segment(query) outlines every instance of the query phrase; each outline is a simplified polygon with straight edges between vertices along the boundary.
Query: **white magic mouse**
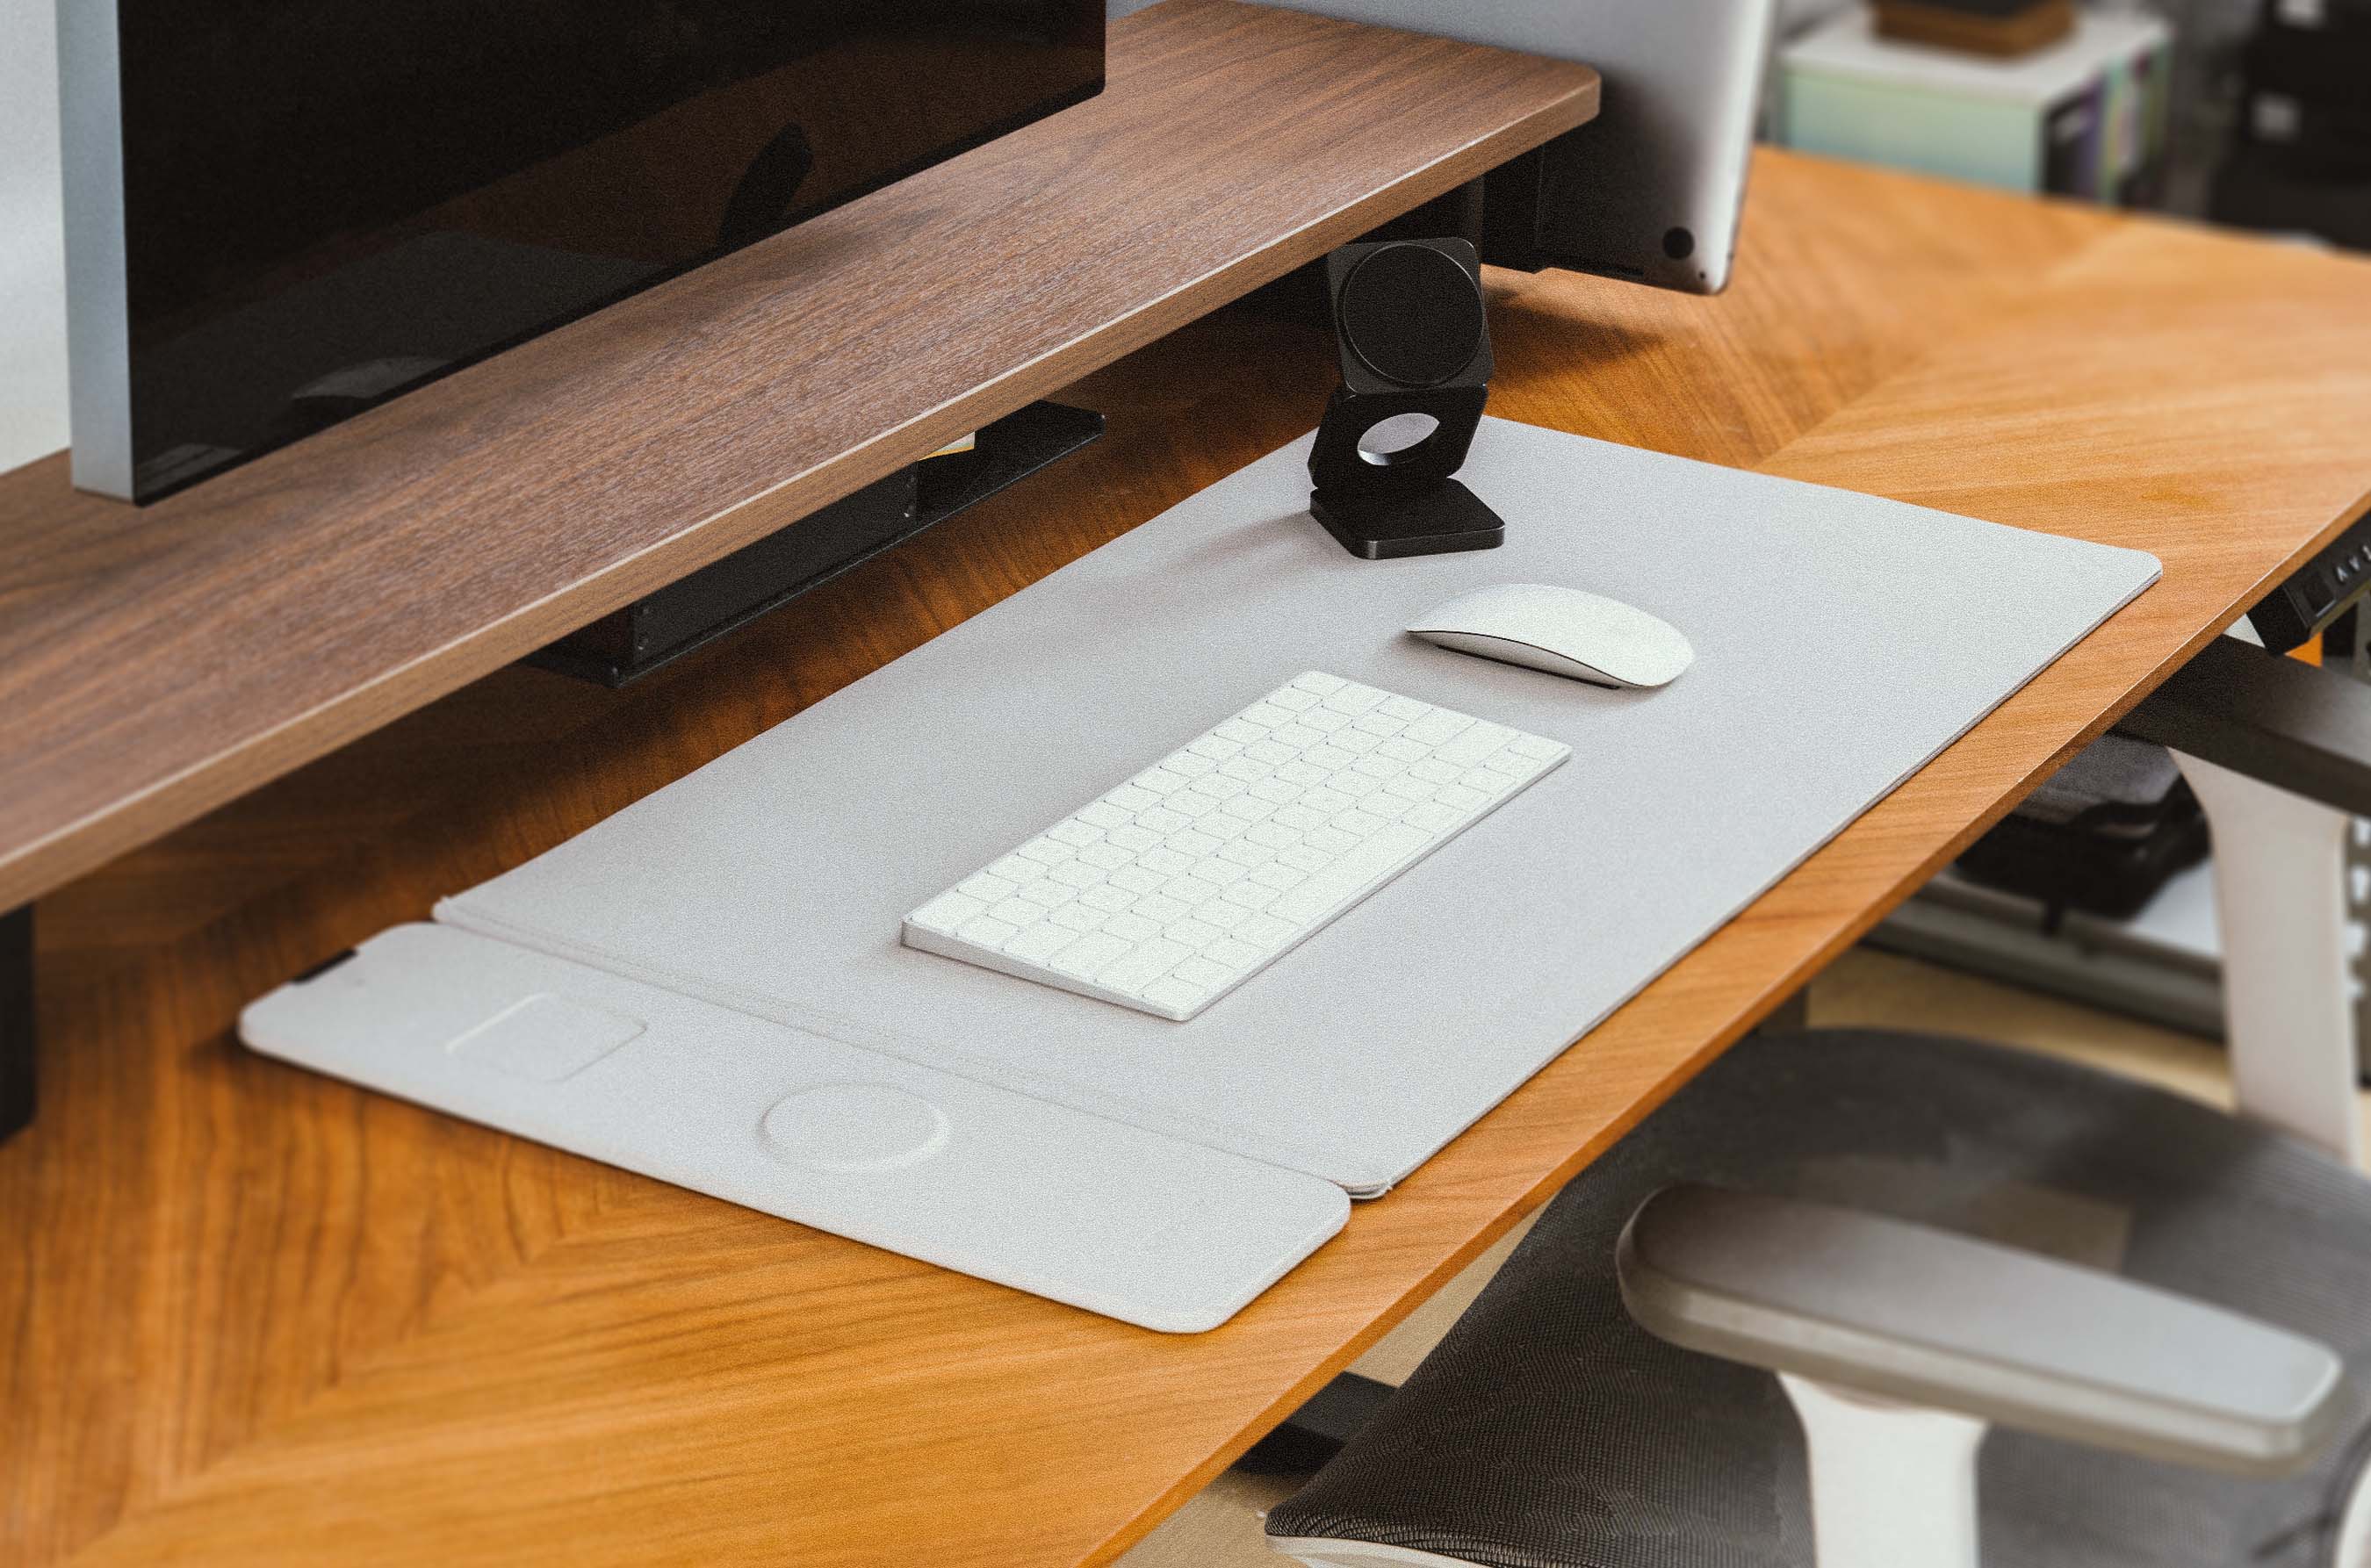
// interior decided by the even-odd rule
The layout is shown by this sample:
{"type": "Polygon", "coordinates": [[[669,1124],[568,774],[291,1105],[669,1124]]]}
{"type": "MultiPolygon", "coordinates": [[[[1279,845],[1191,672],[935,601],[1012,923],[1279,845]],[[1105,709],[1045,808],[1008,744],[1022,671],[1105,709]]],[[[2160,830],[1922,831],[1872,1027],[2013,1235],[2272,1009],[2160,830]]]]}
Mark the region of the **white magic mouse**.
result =
{"type": "Polygon", "coordinates": [[[1407,626],[1407,632],[1440,647],[1601,686],[1651,688],[1670,682],[1692,665],[1694,651],[1685,637],[1667,623],[1627,604],[1579,590],[1541,584],[1506,583],[1478,589],[1434,608],[1407,626]]]}

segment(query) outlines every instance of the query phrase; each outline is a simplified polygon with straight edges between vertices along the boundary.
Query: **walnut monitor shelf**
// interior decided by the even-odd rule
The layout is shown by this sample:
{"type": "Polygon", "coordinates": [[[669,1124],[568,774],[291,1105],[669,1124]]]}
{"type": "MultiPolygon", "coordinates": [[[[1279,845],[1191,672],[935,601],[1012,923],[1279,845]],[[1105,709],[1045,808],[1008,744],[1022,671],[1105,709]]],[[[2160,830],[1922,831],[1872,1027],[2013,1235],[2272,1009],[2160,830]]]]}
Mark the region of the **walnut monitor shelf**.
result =
{"type": "Polygon", "coordinates": [[[3,911],[753,541],[1592,117],[1599,83],[1586,67],[1221,0],[1170,0],[1113,25],[1107,91],[1090,101],[191,490],[142,510],[72,492],[63,454],[0,477],[0,907],[3,911]]]}

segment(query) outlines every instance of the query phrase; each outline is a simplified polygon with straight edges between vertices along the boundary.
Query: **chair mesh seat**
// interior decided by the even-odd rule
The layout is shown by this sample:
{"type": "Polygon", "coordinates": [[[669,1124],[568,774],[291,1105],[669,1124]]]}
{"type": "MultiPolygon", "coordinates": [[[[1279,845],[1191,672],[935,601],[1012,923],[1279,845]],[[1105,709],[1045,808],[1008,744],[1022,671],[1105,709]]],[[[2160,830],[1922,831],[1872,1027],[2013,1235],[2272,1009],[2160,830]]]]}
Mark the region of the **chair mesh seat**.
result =
{"type": "Polygon", "coordinates": [[[2087,1262],[2292,1329],[2331,1344],[2349,1364],[2341,1436],[2310,1469],[2278,1481],[2238,1479],[1998,1429],[1980,1451],[1981,1547],[1988,1568],[2328,1568],[2339,1507],[2363,1459],[2371,1403],[2371,1183],[2314,1148],[2183,1100],[2094,1071],[1972,1042],[1879,1032],[1824,1031],[1750,1037],[1567,1187],[1459,1323],[1356,1439],[1266,1525],[1271,1539],[1317,1538],[1393,1545],[1496,1568],[1811,1568],[1802,1434],[1772,1374],[1669,1345],[1633,1324],[1620,1299],[1613,1252],[1625,1221],[1653,1191],[1683,1180],[1850,1205],[2087,1262]]]}

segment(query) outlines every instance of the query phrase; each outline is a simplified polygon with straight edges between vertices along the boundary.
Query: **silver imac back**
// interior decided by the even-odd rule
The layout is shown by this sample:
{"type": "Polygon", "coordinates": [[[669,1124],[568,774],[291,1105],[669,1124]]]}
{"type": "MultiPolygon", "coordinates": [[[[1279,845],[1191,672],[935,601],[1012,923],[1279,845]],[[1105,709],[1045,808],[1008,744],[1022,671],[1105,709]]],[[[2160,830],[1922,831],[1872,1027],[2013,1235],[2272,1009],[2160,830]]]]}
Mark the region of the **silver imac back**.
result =
{"type": "Polygon", "coordinates": [[[1777,0],[1266,0],[1290,8],[1586,63],[1600,71],[1603,83],[1600,118],[1491,177],[1489,228],[1503,258],[1519,265],[1564,267],[1701,294],[1718,293],[1729,279],[1764,79],[1776,26],[1777,0]]]}

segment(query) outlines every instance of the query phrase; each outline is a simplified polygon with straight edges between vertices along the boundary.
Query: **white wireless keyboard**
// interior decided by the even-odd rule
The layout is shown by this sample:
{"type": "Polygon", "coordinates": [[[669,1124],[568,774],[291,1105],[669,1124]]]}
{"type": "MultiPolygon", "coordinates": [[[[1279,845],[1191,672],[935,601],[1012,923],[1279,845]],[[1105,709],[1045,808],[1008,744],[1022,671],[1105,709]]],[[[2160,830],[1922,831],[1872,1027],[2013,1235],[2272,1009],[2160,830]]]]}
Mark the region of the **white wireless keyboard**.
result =
{"type": "Polygon", "coordinates": [[[1332,675],[1307,672],[906,917],[906,945],[1180,1021],[1193,1017],[1568,757],[1567,745],[1332,675]]]}

